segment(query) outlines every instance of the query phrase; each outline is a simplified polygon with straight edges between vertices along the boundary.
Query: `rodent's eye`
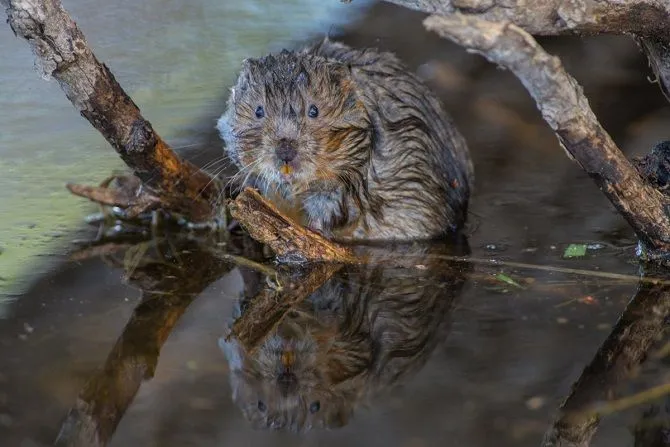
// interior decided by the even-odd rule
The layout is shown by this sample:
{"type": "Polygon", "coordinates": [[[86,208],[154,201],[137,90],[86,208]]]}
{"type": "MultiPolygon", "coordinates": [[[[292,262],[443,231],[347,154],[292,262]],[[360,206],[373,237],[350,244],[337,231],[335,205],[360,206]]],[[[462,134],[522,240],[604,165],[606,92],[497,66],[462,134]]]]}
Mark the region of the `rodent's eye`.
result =
{"type": "Polygon", "coordinates": [[[258,106],[255,111],[255,114],[258,119],[259,117],[259,119],[264,117],[264,109],[262,106],[258,106]]]}
{"type": "Polygon", "coordinates": [[[314,414],[320,410],[320,402],[318,401],[316,401],[311,404],[310,405],[309,409],[310,413],[314,414]]]}
{"type": "Polygon", "coordinates": [[[259,400],[257,404],[258,410],[262,412],[265,412],[267,408],[264,402],[259,400]]]}
{"type": "Polygon", "coordinates": [[[310,105],[309,109],[308,110],[308,116],[311,118],[315,118],[318,116],[319,112],[318,108],[314,105],[310,105]]]}

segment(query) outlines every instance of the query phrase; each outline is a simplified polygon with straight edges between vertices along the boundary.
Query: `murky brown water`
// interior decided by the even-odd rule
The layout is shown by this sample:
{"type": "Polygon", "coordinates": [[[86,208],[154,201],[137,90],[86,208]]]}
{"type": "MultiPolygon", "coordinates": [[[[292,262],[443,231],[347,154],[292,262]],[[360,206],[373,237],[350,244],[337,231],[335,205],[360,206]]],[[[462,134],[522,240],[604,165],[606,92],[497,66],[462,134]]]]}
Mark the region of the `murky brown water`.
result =
{"type": "MultiPolygon", "coordinates": [[[[8,318],[0,321],[0,446],[51,445],[79,394],[92,384],[118,387],[110,395],[117,401],[156,358],[156,346],[164,341],[153,377],[144,381],[112,436],[111,446],[317,445],[412,446],[448,445],[461,447],[538,446],[574,382],[598,350],[639,288],[633,234],[586,175],[567,158],[514,77],[421,30],[420,15],[389,6],[377,6],[342,35],[345,41],[359,45],[377,45],[395,51],[439,92],[471,145],[477,173],[467,241],[473,263],[445,261],[444,253],[462,254],[463,249],[434,247],[394,256],[419,267],[399,269],[387,262],[338,270],[321,289],[287,313],[258,356],[270,358],[284,340],[295,340],[300,399],[288,399],[262,377],[230,382],[231,374],[244,358],[234,341],[219,347],[239,306],[244,283],[257,284],[249,270],[236,268],[186,242],[161,243],[162,260],[150,249],[132,273],[128,269],[142,252],[136,250],[118,264],[98,259],[59,263],[8,307],[8,318]],[[257,424],[315,425],[308,433],[300,434],[254,429],[243,413],[257,424]],[[564,259],[564,251],[570,243],[590,244],[585,257],[564,259]],[[141,297],[157,299],[140,305],[141,297]],[[490,259],[508,262],[491,266],[490,259]]],[[[563,56],[567,67],[583,85],[599,118],[629,156],[644,153],[658,140],[668,138],[670,108],[646,78],[646,64],[631,41],[621,38],[545,40],[547,49],[563,56]]],[[[609,387],[604,368],[594,370],[596,386],[586,389],[592,405],[605,398],[623,397],[667,383],[663,316],[648,310],[642,319],[635,304],[620,324],[631,324],[626,334],[646,334],[651,344],[645,363],[618,387],[609,387]]],[[[633,430],[653,404],[664,404],[661,396],[603,416],[593,439],[592,446],[665,445],[644,442],[633,430]]],[[[200,164],[219,153],[219,144],[209,125],[219,111],[205,106],[182,141],[199,148],[196,159],[200,164]]],[[[664,310],[666,290],[642,291],[640,301],[664,310]]],[[[641,342],[621,352],[607,350],[615,360],[640,351],[641,342]]],[[[190,27],[198,28],[198,17],[189,17],[190,27]]],[[[199,45],[184,38],[183,45],[199,45]]]]}

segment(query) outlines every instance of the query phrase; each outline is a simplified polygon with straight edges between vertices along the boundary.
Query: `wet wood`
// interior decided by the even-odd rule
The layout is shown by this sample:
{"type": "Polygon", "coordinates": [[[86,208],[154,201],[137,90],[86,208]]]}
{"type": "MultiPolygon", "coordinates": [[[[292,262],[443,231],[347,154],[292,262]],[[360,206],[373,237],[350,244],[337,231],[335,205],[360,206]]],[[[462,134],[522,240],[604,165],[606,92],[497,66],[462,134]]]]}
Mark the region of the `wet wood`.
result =
{"type": "MultiPolygon", "coordinates": [[[[670,38],[665,39],[659,38],[652,37],[639,40],[640,45],[647,56],[653,71],[656,77],[656,81],[659,85],[667,100],[670,101],[670,38]]],[[[669,17],[667,23],[670,23],[669,17]]],[[[669,31],[670,27],[666,25],[669,31]]]]}
{"type": "Polygon", "coordinates": [[[211,218],[218,210],[217,203],[222,194],[219,183],[190,163],[179,158],[153,129],[150,123],[143,118],[138,107],[123,90],[107,67],[95,57],[82,32],[57,0],[0,0],[5,5],[9,24],[16,35],[27,40],[36,56],[36,63],[43,77],[56,79],[68,98],[79,112],[104,136],[134,173],[153,194],[159,197],[164,207],[198,220],[211,218]]]}
{"type": "Polygon", "coordinates": [[[618,386],[633,375],[646,357],[654,342],[659,340],[667,331],[667,319],[670,315],[670,285],[642,283],[634,297],[607,338],[573,386],[570,394],[560,408],[558,417],[545,435],[542,447],[588,447],[599,423],[597,405],[615,397],[618,386]]]}
{"type": "Polygon", "coordinates": [[[250,188],[246,188],[228,206],[231,214],[253,238],[268,245],[279,257],[288,262],[293,261],[303,262],[310,261],[356,262],[356,258],[350,249],[330,241],[317,233],[301,226],[280,212],[272,203],[265,199],[256,191],[250,188]]]}
{"type": "Polygon", "coordinates": [[[589,175],[635,231],[640,241],[640,254],[646,259],[663,261],[665,254],[670,253],[670,219],[666,212],[669,202],[667,197],[647,182],[626,158],[598,121],[577,81],[566,72],[559,59],[546,53],[530,34],[514,24],[488,21],[471,15],[455,13],[446,16],[431,16],[424,21],[427,28],[454,42],[481,54],[490,61],[510,70],[518,77],[534,99],[544,119],[554,131],[565,150],[589,175]]]}
{"type": "Polygon", "coordinates": [[[490,21],[513,23],[533,35],[555,35],[580,33],[591,34],[601,33],[618,34],[633,34],[645,36],[661,36],[670,37],[670,30],[667,26],[670,15],[670,4],[663,0],[586,0],[567,2],[563,0],[533,0],[531,4],[526,0],[508,0],[504,1],[486,0],[385,0],[388,2],[431,14],[437,14],[447,16],[459,13],[466,14],[490,21]]]}

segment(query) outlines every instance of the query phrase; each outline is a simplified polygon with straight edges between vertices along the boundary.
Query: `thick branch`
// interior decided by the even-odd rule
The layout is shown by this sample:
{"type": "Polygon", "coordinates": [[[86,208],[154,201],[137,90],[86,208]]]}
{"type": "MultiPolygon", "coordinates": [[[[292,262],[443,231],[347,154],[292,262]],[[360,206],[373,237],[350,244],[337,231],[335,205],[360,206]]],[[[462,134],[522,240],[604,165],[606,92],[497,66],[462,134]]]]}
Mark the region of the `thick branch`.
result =
{"type": "Polygon", "coordinates": [[[215,212],[214,204],[221,195],[218,183],[189,163],[181,160],[154,131],[150,123],[143,118],[138,107],[122,89],[106,66],[99,62],[89,47],[83,34],[57,0],[1,0],[7,8],[8,21],[15,34],[27,40],[31,46],[36,57],[36,63],[45,78],[55,78],[69,99],[81,114],[102,134],[145,185],[153,190],[166,208],[186,214],[196,220],[207,218],[215,212]]]}
{"type": "Polygon", "coordinates": [[[349,249],[328,240],[318,234],[299,225],[280,213],[275,206],[265,199],[253,189],[247,188],[241,193],[228,205],[231,214],[253,238],[268,245],[279,256],[285,260],[314,261],[354,262],[355,258],[349,249]]]}
{"type": "Polygon", "coordinates": [[[670,250],[670,220],[665,212],[669,200],[644,180],[622,153],[605,130],[601,127],[579,85],[565,70],[558,59],[547,54],[528,33],[514,24],[490,22],[476,17],[456,13],[446,17],[432,16],[425,20],[426,27],[459,44],[480,53],[489,60],[510,70],[518,77],[535,100],[544,119],[556,133],[562,145],[592,178],[636,232],[649,256],[670,250]]]}
{"type": "Polygon", "coordinates": [[[616,34],[632,34],[637,36],[650,61],[664,93],[670,92],[670,3],[666,0],[572,0],[485,0],[386,0],[386,1],[431,14],[448,15],[461,13],[496,22],[511,22],[532,35],[591,34],[605,33],[616,34]]]}
{"type": "Polygon", "coordinates": [[[526,0],[385,0],[392,3],[431,14],[448,15],[458,13],[471,14],[485,20],[505,22],[511,22],[534,35],[552,35],[576,33],[607,33],[622,34],[629,33],[641,36],[651,36],[664,38],[670,41],[670,3],[664,0],[534,0],[530,1],[526,0]]]}

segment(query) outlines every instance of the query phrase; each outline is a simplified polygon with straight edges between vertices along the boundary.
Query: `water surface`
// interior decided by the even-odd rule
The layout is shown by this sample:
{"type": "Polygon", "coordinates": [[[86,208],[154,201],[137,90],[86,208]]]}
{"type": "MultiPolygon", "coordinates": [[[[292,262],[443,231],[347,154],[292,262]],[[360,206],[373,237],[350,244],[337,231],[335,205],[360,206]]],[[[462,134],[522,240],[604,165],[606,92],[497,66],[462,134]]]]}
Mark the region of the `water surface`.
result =
{"type": "MultiPolygon", "coordinates": [[[[413,446],[538,446],[575,380],[599,350],[640,288],[633,233],[587,176],[566,157],[516,78],[421,30],[421,15],[390,6],[376,6],[356,19],[355,4],[301,2],[232,2],[190,3],[157,1],[98,4],[67,2],[100,58],[105,60],[160,133],[201,164],[217,156],[220,144],[212,129],[239,60],[327,32],[332,24],[350,21],[340,38],[355,45],[374,45],[395,51],[440,94],[470,144],[477,176],[466,237],[471,263],[446,262],[443,255],[451,250],[431,245],[422,255],[396,254],[399,260],[417,259],[410,268],[398,269],[386,262],[337,272],[323,288],[296,305],[277,329],[284,337],[305,340],[316,330],[320,345],[339,339],[350,342],[324,374],[336,378],[338,369],[361,358],[360,374],[339,374],[338,389],[313,385],[301,389],[306,409],[318,400],[320,408],[310,420],[327,420],[332,427],[300,434],[252,428],[255,410],[267,415],[286,402],[267,384],[238,385],[229,381],[239,359],[219,346],[245,294],[251,296],[266,283],[244,269],[229,266],[210,252],[176,240],[159,242],[169,257],[161,261],[149,245],[108,257],[69,262],[63,254],[74,250],[72,233],[89,237],[80,220],[95,208],[65,193],[64,181],[98,182],[120,164],[104,141],[71,108],[56,85],[38,80],[26,45],[6,32],[0,50],[11,62],[2,68],[0,136],[2,158],[0,239],[6,251],[0,257],[5,289],[15,294],[0,325],[0,446],[52,445],[68,413],[89,381],[116,375],[99,373],[111,358],[137,358],[136,366],[156,358],[154,327],[163,315],[174,316],[151,379],[144,381],[113,434],[110,446],[318,445],[413,446]],[[340,316],[368,315],[358,330],[348,331],[340,316]],[[588,244],[585,257],[563,257],[568,244],[588,244]],[[41,262],[45,253],[52,254],[53,262],[41,262]],[[233,399],[234,388],[246,403],[233,399]]],[[[656,87],[647,83],[647,66],[632,42],[624,38],[544,40],[548,49],[562,56],[568,69],[579,79],[602,123],[629,156],[641,154],[667,135],[670,111],[656,87]]],[[[667,383],[664,325],[637,315],[632,319],[656,336],[644,363],[610,393],[593,401],[623,397],[667,383]]],[[[662,409],[663,396],[605,415],[590,445],[599,446],[643,445],[635,425],[663,426],[644,415],[654,406],[662,409]]],[[[652,295],[664,303],[662,291],[652,295]]]]}

